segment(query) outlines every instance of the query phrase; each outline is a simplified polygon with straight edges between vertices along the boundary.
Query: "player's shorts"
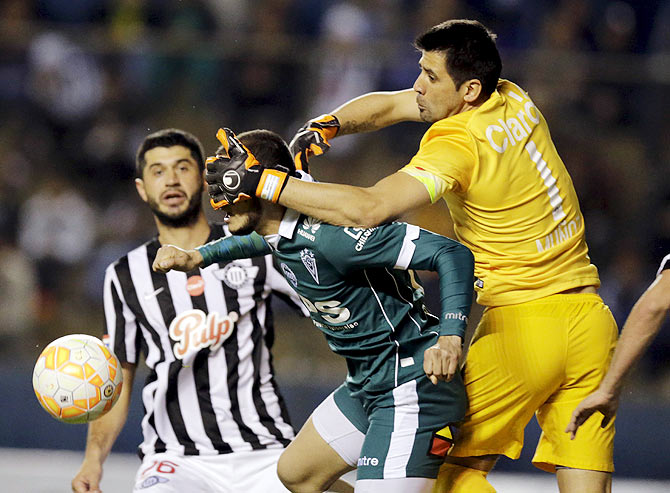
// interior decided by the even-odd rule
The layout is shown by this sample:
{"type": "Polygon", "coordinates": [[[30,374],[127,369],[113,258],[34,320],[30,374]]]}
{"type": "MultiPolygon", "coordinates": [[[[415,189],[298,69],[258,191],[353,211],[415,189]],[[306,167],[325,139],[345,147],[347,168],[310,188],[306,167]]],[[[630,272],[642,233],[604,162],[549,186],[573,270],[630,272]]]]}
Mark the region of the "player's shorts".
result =
{"type": "Polygon", "coordinates": [[[284,448],[230,453],[230,454],[186,456],[168,452],[149,455],[145,456],[135,478],[133,493],[213,493],[249,493],[288,492],[277,477],[277,462],[284,448]]]}
{"type": "Polygon", "coordinates": [[[564,431],[577,404],[598,387],[608,367],[618,336],[616,323],[609,309],[597,294],[558,294],[530,302],[486,309],[476,330],[466,361],[464,376],[469,402],[469,409],[458,440],[448,455],[461,457],[500,454],[515,459],[519,457],[523,444],[524,428],[535,413],[543,431],[532,462],[536,467],[553,473],[556,465],[574,468],[613,472],[613,453],[614,419],[604,429],[600,428],[601,420],[594,416],[581,426],[574,441],[564,431]]]}
{"type": "Polygon", "coordinates": [[[425,375],[397,387],[392,391],[362,398],[352,396],[345,384],[341,386],[326,399],[313,413],[312,420],[316,430],[325,441],[350,465],[358,467],[357,480],[375,479],[420,478],[436,478],[443,459],[452,443],[456,425],[463,417],[467,404],[464,389],[459,376],[452,382],[440,382],[434,386],[425,375]]]}
{"type": "Polygon", "coordinates": [[[347,387],[344,383],[322,401],[313,412],[311,416],[314,427],[324,441],[351,467],[356,467],[368,428],[367,416],[360,400],[351,396],[347,387]]]}

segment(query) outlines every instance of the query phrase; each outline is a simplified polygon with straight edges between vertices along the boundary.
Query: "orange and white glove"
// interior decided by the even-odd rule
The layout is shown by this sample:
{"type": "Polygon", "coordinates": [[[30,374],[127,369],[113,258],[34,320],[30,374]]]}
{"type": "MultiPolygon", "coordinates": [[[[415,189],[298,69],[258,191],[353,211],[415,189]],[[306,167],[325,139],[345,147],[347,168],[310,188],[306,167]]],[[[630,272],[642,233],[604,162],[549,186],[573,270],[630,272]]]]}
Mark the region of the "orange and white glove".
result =
{"type": "Polygon", "coordinates": [[[232,130],[225,128],[217,131],[217,138],[224,148],[224,152],[208,158],[206,162],[206,172],[205,177],[212,207],[217,209],[255,196],[276,203],[290,175],[290,171],[282,166],[269,167],[259,163],[255,157],[237,138],[232,130]]]}
{"type": "Polygon", "coordinates": [[[338,119],[333,115],[325,114],[309,121],[300,128],[289,144],[289,148],[294,158],[296,169],[308,172],[308,161],[311,155],[317,156],[326,152],[330,147],[329,140],[336,136],[340,126],[338,119]]]}

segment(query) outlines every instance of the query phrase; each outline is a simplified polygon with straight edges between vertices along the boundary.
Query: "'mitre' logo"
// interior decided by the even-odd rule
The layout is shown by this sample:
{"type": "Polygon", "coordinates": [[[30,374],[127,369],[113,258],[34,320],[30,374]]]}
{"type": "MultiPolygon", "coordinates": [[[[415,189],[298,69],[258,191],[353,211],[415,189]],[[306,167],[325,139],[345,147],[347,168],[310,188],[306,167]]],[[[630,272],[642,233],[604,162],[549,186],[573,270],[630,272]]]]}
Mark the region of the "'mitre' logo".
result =
{"type": "Polygon", "coordinates": [[[456,320],[463,321],[467,323],[468,321],[468,317],[459,312],[449,312],[444,315],[444,319],[447,320],[456,320]]]}
{"type": "Polygon", "coordinates": [[[379,464],[379,459],[375,457],[370,457],[364,456],[359,458],[357,464],[359,467],[364,466],[378,466],[379,464]]]}
{"type": "Polygon", "coordinates": [[[216,312],[205,313],[201,310],[195,309],[180,313],[171,323],[169,329],[169,336],[176,341],[173,347],[174,356],[181,360],[190,352],[194,352],[202,348],[209,347],[212,352],[216,351],[233,332],[234,324],[239,319],[237,312],[231,312],[227,315],[221,315],[216,312]]]}

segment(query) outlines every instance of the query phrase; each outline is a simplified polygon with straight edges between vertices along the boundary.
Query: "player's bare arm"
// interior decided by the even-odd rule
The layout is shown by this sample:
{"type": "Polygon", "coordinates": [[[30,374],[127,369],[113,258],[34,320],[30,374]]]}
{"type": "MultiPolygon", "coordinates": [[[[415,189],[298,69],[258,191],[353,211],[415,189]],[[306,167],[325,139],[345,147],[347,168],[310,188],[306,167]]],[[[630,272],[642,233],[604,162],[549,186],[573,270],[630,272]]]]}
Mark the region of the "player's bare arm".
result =
{"type": "Polygon", "coordinates": [[[72,491],[76,493],[101,493],[100,482],[102,478],[103,464],[109,454],[114,443],[126,421],[131,398],[132,386],[136,369],[136,365],[128,363],[121,363],[124,383],[118,401],[108,413],[89,424],[85,454],[82,464],[71,484],[72,491]]]}
{"type": "Polygon", "coordinates": [[[174,245],[164,245],[159,249],[152,265],[154,271],[165,273],[172,269],[187,272],[196,268],[205,267],[219,261],[229,261],[248,258],[261,257],[271,252],[270,248],[262,236],[253,233],[249,235],[223,237],[193,249],[186,250],[174,245]]]}
{"type": "Polygon", "coordinates": [[[396,172],[380,181],[372,187],[365,188],[339,184],[315,183],[302,181],[298,179],[290,178],[279,199],[280,204],[334,225],[370,228],[392,221],[413,210],[431,203],[428,191],[418,180],[403,172],[396,172]]]}
{"type": "Polygon", "coordinates": [[[153,271],[164,273],[173,269],[179,271],[188,272],[203,265],[203,257],[197,249],[186,250],[173,245],[164,245],[158,250],[152,266],[153,271]]]}
{"type": "Polygon", "coordinates": [[[254,196],[270,201],[338,226],[373,227],[393,220],[417,208],[431,203],[430,195],[422,182],[403,172],[397,172],[381,180],[372,187],[366,188],[335,184],[324,184],[309,182],[297,178],[295,173],[285,172],[260,162],[235,136],[231,129],[220,129],[216,136],[228,150],[229,156],[219,155],[207,159],[206,179],[212,205],[216,209],[240,202],[254,196]],[[236,179],[231,181],[223,180],[224,173],[236,175],[236,179]]]}
{"type": "Polygon", "coordinates": [[[330,140],[336,136],[373,131],[404,121],[421,121],[415,93],[413,88],[401,91],[368,93],[347,102],[331,112],[311,119],[300,128],[290,142],[289,147],[295,161],[296,169],[308,172],[309,161],[312,156],[317,156],[327,152],[330,147],[330,140]]]}
{"type": "Polygon", "coordinates": [[[603,414],[602,427],[606,426],[616,413],[623,384],[626,376],[632,367],[640,358],[660,329],[663,320],[670,309],[670,271],[666,270],[660,274],[638,300],[631,311],[625,323],[615,350],[610,367],[598,389],[579,404],[573,413],[571,420],[566,429],[574,440],[578,429],[596,410],[603,414]]]}
{"type": "Polygon", "coordinates": [[[337,133],[338,136],[373,131],[404,121],[421,121],[420,114],[416,101],[416,92],[412,89],[388,92],[373,92],[355,98],[335,109],[331,114],[337,118],[341,127],[337,133]]]}

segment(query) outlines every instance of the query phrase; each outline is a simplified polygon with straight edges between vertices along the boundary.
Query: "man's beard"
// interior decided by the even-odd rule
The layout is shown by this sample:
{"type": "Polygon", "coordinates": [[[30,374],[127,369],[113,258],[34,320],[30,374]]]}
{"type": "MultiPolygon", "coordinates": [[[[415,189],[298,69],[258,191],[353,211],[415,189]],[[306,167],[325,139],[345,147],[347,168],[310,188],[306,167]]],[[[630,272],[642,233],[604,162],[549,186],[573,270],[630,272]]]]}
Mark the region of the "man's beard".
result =
{"type": "Polygon", "coordinates": [[[165,226],[172,228],[181,228],[193,225],[197,220],[201,210],[202,191],[197,191],[190,199],[186,210],[176,215],[170,215],[161,211],[157,202],[152,199],[148,199],[148,204],[158,221],[165,226]]]}
{"type": "Polygon", "coordinates": [[[425,108],[421,111],[420,109],[420,118],[423,122],[430,123],[434,123],[440,119],[435,119],[430,111],[425,108]]]}

